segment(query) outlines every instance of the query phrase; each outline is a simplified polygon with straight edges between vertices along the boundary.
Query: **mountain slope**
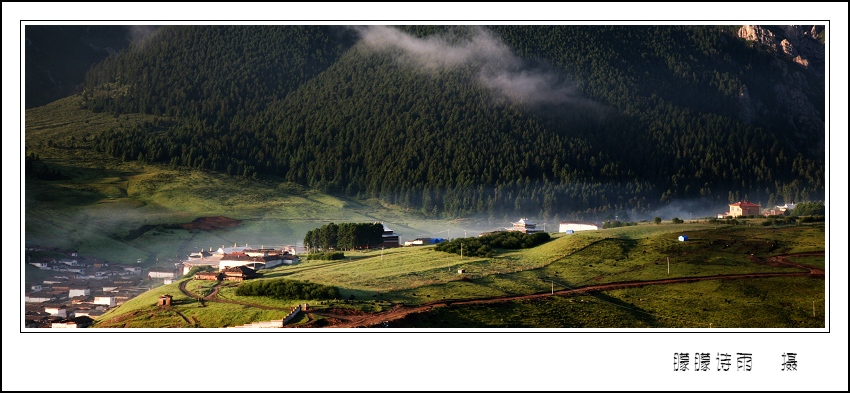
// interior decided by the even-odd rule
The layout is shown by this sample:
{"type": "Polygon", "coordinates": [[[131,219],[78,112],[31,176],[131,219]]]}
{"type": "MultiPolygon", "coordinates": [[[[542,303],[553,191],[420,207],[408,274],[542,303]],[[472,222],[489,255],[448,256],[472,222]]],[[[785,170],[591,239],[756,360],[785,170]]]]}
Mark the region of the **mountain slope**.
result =
{"type": "Polygon", "coordinates": [[[87,71],[95,64],[125,48],[132,42],[146,36],[156,28],[155,26],[111,26],[105,25],[95,26],[27,25],[25,29],[25,75],[26,109],[33,108],[80,92],[87,71]]]}
{"type": "Polygon", "coordinates": [[[703,198],[716,203],[742,198],[775,202],[822,198],[824,191],[824,84],[816,70],[760,44],[752,44],[737,36],[737,26],[518,26],[456,27],[428,26],[347,28],[326,26],[168,26],[143,47],[134,47],[97,65],[87,77],[83,109],[117,114],[139,112],[162,116],[151,124],[113,129],[95,138],[97,147],[115,157],[199,168],[252,177],[275,176],[342,196],[373,197],[421,211],[424,215],[452,217],[481,213],[499,217],[509,211],[546,218],[559,215],[599,216],[622,210],[648,211],[678,199],[703,198]],[[806,116],[788,110],[792,102],[808,111],[806,116]]]}

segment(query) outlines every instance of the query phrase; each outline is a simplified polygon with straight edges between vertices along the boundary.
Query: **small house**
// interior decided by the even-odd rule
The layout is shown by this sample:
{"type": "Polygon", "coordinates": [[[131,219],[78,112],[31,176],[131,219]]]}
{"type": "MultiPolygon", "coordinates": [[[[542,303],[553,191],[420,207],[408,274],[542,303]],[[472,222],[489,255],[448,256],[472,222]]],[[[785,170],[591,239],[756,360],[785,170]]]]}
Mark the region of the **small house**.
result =
{"type": "Polygon", "coordinates": [[[160,295],[158,302],[158,306],[171,306],[173,296],[169,295],[170,294],[160,295]]]}
{"type": "Polygon", "coordinates": [[[71,298],[79,296],[89,296],[90,294],[90,288],[86,287],[80,287],[76,286],[74,287],[70,287],[68,291],[68,297],[71,298]]]}
{"type": "Polygon", "coordinates": [[[54,297],[48,294],[44,293],[34,294],[36,293],[25,293],[25,303],[41,303],[50,301],[54,299],[54,297]]]}
{"type": "Polygon", "coordinates": [[[40,260],[42,261],[29,262],[29,264],[39,268],[39,269],[46,270],[50,270],[50,262],[45,260],[40,260]]]}
{"type": "Polygon", "coordinates": [[[63,305],[48,305],[50,306],[45,306],[44,311],[45,312],[53,316],[58,316],[62,318],[67,318],[67,308],[63,305]]]}
{"type": "Polygon", "coordinates": [[[175,278],[175,273],[174,269],[172,269],[161,267],[154,267],[149,270],[148,276],[152,278],[175,278]]]}
{"type": "Polygon", "coordinates": [[[124,272],[132,274],[141,274],[142,270],[140,267],[132,266],[124,266],[123,268],[124,272]]]}
{"type": "Polygon", "coordinates": [[[681,242],[685,242],[689,239],[687,235],[680,235],[678,238],[679,241],[681,242]]]}
{"type": "Polygon", "coordinates": [[[96,304],[100,304],[112,307],[116,306],[116,298],[113,296],[95,296],[94,299],[93,303],[96,304]]]}

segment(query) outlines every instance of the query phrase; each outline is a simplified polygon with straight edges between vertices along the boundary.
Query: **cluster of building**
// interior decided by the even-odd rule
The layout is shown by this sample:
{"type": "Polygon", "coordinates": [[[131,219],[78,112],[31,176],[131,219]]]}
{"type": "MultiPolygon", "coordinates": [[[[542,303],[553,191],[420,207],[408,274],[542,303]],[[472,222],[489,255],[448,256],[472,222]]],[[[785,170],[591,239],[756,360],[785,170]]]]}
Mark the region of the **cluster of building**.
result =
{"type": "MultiPolygon", "coordinates": [[[[483,236],[501,232],[519,232],[527,234],[531,234],[545,231],[545,225],[543,229],[538,229],[535,223],[526,218],[521,218],[518,222],[513,222],[511,227],[505,228],[503,230],[499,230],[479,233],[479,236],[483,236]]],[[[577,231],[598,230],[600,226],[595,223],[580,221],[560,221],[558,232],[571,234],[577,231]]]]}
{"type": "Polygon", "coordinates": [[[261,275],[253,269],[243,265],[243,266],[228,267],[220,271],[214,272],[207,271],[197,272],[193,277],[194,279],[199,280],[228,281],[243,281],[259,277],[261,275]]]}
{"type": "Polygon", "coordinates": [[[796,207],[796,204],[790,203],[791,204],[786,204],[782,206],[775,206],[775,208],[767,209],[763,212],[763,216],[773,216],[788,215],[790,211],[796,207]]]}
{"type": "Polygon", "coordinates": [[[244,267],[252,271],[283,265],[290,265],[300,262],[293,247],[271,248],[262,247],[256,248],[247,245],[243,247],[221,247],[214,252],[210,246],[209,251],[202,249],[189,255],[187,260],[183,261],[183,275],[188,274],[193,267],[200,266],[214,266],[219,273],[225,273],[225,269],[244,267]]]}
{"type": "MultiPolygon", "coordinates": [[[[179,272],[174,268],[154,267],[147,272],[139,266],[107,263],[94,258],[82,257],[75,252],[69,252],[66,258],[44,258],[28,261],[33,266],[49,274],[40,282],[29,282],[24,294],[25,327],[34,328],[52,327],[56,328],[85,327],[92,322],[94,318],[150,289],[152,278],[163,278],[165,282],[174,278],[179,272]]],[[[41,251],[34,247],[27,247],[32,251],[41,251]]]]}
{"type": "Polygon", "coordinates": [[[792,203],[787,203],[784,205],[762,211],[760,204],[752,203],[745,200],[729,204],[729,210],[722,214],[718,214],[717,218],[749,216],[759,216],[757,215],[772,216],[787,215],[789,211],[795,208],[796,204],[792,203]]]}
{"type": "MultiPolygon", "coordinates": [[[[599,226],[595,223],[579,221],[561,221],[559,224],[559,232],[569,234],[577,231],[598,230],[599,226]]],[[[541,232],[544,230],[537,229],[535,224],[527,219],[523,218],[517,222],[512,223],[512,228],[506,228],[507,231],[514,231],[528,234],[533,233],[541,232]]]]}
{"type": "MultiPolygon", "coordinates": [[[[220,248],[216,251],[203,250],[190,254],[187,260],[177,263],[172,267],[159,264],[146,270],[140,266],[124,264],[112,264],[92,258],[81,257],[75,252],[67,253],[68,258],[44,258],[28,262],[41,270],[54,273],[39,283],[30,283],[24,294],[25,312],[25,328],[70,328],[87,327],[98,316],[151,289],[153,280],[162,280],[162,284],[170,284],[176,279],[186,274],[195,266],[216,266],[216,272],[199,272],[195,278],[217,280],[240,281],[260,276],[255,270],[299,262],[294,249],[238,247],[220,248]]],[[[31,246],[30,251],[44,251],[31,246]]]]}

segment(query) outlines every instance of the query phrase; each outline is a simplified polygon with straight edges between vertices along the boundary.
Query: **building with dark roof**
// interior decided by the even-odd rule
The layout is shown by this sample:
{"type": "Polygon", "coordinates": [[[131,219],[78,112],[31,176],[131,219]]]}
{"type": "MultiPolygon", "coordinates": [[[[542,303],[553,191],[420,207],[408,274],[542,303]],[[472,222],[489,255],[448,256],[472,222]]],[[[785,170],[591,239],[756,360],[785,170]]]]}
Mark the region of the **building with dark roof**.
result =
{"type": "Polygon", "coordinates": [[[398,234],[394,233],[394,231],[390,229],[385,225],[382,224],[383,228],[382,241],[379,247],[388,248],[400,247],[400,239],[398,234]]]}
{"type": "Polygon", "coordinates": [[[223,269],[221,272],[223,274],[224,280],[229,281],[242,281],[259,277],[261,276],[254,270],[246,266],[236,266],[223,269]]]}
{"type": "Polygon", "coordinates": [[[517,222],[512,223],[512,227],[507,229],[508,231],[519,232],[530,234],[539,232],[543,231],[536,229],[536,225],[526,218],[522,218],[517,222]]]}

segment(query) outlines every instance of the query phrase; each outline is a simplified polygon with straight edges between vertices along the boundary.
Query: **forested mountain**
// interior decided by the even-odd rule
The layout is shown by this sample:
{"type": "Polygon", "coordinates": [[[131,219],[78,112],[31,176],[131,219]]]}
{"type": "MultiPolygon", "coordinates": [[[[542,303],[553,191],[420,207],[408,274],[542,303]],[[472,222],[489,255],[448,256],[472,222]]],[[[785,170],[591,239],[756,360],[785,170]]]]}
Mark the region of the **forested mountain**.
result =
{"type": "Polygon", "coordinates": [[[121,114],[138,112],[159,115],[153,123],[110,130],[96,139],[98,148],[115,157],[230,173],[239,176],[284,180],[355,198],[376,198],[436,217],[526,215],[542,218],[575,216],[596,217],[618,210],[650,210],[677,199],[702,197],[720,203],[745,197],[778,203],[822,198],[825,190],[825,86],[822,60],[787,48],[823,50],[822,29],[772,28],[760,31],[789,43],[776,46],[739,38],[740,26],[408,26],[404,27],[280,26],[165,26],[145,41],[97,64],[87,75],[81,109],[121,114]]]}
{"type": "Polygon", "coordinates": [[[95,64],[130,45],[134,40],[138,40],[155,30],[155,26],[125,26],[105,25],[91,26],[69,25],[28,25],[25,29],[25,108],[33,108],[73,94],[79,93],[87,71],[95,64]]]}

